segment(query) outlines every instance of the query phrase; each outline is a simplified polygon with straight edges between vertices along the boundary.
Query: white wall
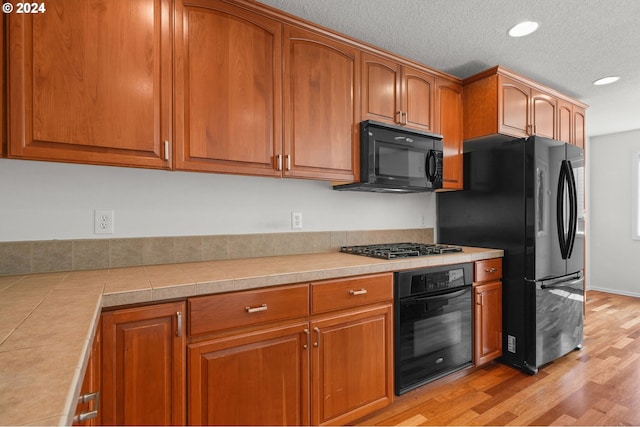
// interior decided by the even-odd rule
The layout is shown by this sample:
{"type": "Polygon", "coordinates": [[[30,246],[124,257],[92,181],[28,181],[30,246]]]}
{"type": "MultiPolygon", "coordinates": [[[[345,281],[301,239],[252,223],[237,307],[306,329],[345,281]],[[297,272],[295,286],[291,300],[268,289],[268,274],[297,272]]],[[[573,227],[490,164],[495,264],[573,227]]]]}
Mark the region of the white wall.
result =
{"type": "Polygon", "coordinates": [[[235,234],[282,232],[291,231],[291,211],[303,213],[303,231],[364,230],[435,227],[435,194],[382,194],[333,191],[329,182],[165,171],[0,159],[0,242],[34,240],[235,234]],[[97,236],[93,231],[94,209],[114,210],[115,234],[97,236]]]}
{"type": "Polygon", "coordinates": [[[588,229],[588,246],[589,250],[586,273],[590,289],[596,289],[640,297],[640,240],[632,240],[632,155],[640,149],[640,130],[625,132],[589,138],[587,154],[589,180],[587,193],[588,201],[587,213],[588,229]]]}

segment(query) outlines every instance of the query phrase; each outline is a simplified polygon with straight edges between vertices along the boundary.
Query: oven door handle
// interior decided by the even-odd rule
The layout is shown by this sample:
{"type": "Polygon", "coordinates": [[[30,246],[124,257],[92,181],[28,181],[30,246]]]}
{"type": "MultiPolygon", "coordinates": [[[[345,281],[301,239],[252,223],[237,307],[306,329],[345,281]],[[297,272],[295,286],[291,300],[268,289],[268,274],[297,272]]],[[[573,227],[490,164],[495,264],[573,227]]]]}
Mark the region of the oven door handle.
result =
{"type": "Polygon", "coordinates": [[[435,296],[429,296],[413,298],[409,298],[401,302],[407,303],[418,302],[431,301],[435,301],[449,299],[459,297],[469,290],[467,289],[463,289],[458,291],[450,293],[443,294],[435,296]]]}

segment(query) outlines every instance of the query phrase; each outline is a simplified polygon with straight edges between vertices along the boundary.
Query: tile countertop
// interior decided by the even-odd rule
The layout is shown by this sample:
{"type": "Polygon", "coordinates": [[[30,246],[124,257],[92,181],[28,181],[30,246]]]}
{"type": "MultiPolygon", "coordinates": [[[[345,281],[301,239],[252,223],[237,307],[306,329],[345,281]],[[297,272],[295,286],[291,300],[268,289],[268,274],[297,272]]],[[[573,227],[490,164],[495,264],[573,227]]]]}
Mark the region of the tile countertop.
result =
{"type": "Polygon", "coordinates": [[[155,302],[169,299],[352,276],[482,260],[504,256],[502,250],[465,247],[463,252],[450,254],[395,260],[382,260],[337,252],[137,267],[0,277],[0,425],[71,425],[97,322],[102,308],[128,304],[155,302]]]}

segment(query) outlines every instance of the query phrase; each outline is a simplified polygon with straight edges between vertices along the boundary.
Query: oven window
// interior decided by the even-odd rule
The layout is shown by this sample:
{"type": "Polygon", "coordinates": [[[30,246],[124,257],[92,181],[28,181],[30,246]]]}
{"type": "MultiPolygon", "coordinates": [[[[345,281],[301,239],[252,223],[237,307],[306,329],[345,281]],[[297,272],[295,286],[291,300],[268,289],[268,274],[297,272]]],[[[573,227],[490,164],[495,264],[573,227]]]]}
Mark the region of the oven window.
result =
{"type": "Polygon", "coordinates": [[[425,152],[412,150],[407,147],[377,143],[377,161],[376,166],[378,175],[406,178],[426,178],[425,166],[427,153],[425,152]]]}
{"type": "Polygon", "coordinates": [[[413,357],[418,357],[459,344],[462,339],[462,316],[460,311],[456,311],[444,314],[438,317],[419,320],[414,323],[413,334],[414,332],[414,346],[413,357]]]}

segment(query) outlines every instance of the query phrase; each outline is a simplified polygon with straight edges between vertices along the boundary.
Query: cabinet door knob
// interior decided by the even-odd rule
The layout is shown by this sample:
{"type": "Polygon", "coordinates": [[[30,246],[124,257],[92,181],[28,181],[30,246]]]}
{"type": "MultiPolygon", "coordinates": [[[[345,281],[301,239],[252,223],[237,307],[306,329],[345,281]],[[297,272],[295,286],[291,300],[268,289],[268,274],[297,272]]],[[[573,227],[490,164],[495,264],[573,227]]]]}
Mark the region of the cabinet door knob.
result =
{"type": "Polygon", "coordinates": [[[276,170],[278,171],[282,171],[282,155],[278,154],[277,156],[276,154],[276,170]]]}
{"type": "Polygon", "coordinates": [[[316,334],[316,340],[313,344],[314,347],[319,347],[320,343],[320,330],[318,327],[314,327],[313,329],[316,334]]]}
{"type": "Polygon", "coordinates": [[[267,304],[263,304],[258,307],[248,307],[250,306],[245,307],[246,312],[249,313],[253,313],[267,311],[268,307],[267,308],[267,304]]]}

